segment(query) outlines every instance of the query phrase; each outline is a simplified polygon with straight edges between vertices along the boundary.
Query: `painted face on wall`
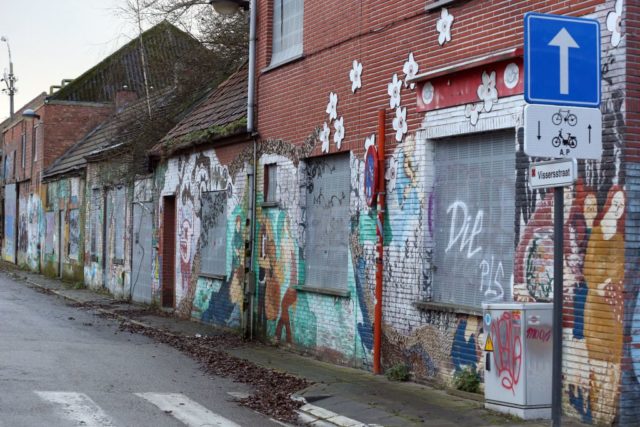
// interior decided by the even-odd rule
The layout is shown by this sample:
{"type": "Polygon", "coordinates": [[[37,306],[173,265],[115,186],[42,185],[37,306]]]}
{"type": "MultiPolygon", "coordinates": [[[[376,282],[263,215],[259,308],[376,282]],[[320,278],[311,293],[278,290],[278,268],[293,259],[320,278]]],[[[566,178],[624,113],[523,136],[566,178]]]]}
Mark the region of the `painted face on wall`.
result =
{"type": "Polygon", "coordinates": [[[191,223],[188,219],[184,219],[180,227],[180,237],[179,246],[180,254],[182,262],[187,263],[189,262],[190,254],[191,239],[193,232],[191,223]]]}

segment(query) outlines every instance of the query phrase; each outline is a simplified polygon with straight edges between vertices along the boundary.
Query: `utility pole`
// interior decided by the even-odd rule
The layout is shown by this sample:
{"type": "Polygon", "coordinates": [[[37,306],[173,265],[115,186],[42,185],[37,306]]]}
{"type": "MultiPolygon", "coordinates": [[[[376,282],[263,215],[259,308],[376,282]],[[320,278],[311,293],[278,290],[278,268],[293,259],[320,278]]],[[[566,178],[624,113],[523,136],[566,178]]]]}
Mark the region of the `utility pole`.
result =
{"type": "Polygon", "coordinates": [[[14,95],[17,91],[17,88],[15,86],[16,78],[13,71],[13,64],[12,60],[10,47],[8,39],[4,36],[0,37],[0,41],[4,42],[7,44],[9,59],[9,72],[7,75],[6,70],[3,77],[0,81],[4,81],[6,88],[2,89],[3,92],[8,94],[10,99],[10,117],[13,118],[14,114],[14,95]]]}

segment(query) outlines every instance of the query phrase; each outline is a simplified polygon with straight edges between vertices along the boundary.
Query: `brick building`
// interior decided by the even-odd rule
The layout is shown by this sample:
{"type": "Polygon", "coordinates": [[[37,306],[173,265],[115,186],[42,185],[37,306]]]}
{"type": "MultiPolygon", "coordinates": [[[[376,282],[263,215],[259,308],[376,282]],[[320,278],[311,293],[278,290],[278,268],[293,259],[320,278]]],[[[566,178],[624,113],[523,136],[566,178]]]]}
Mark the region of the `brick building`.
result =
{"type": "Polygon", "coordinates": [[[245,248],[250,240],[251,233],[254,144],[247,132],[247,67],[245,64],[214,90],[198,105],[150,151],[156,165],[152,179],[140,179],[136,187],[152,189],[149,193],[137,192],[133,208],[140,207],[137,218],[134,222],[134,235],[147,227],[154,230],[154,234],[136,240],[139,254],[152,252],[151,267],[153,296],[163,307],[174,308],[179,315],[234,328],[244,327],[247,320],[241,317],[249,313],[243,306],[246,276],[245,248]]]}
{"type": "MultiPolygon", "coordinates": [[[[376,264],[376,210],[367,206],[364,190],[364,150],[385,140],[386,209],[384,214],[382,367],[407,364],[416,379],[449,384],[454,374],[469,365],[484,374],[480,358],[486,335],[481,316],[483,302],[548,301],[552,298],[552,198],[550,192],[528,188],[526,170],[532,159],[523,153],[523,14],[530,11],[594,18],[600,22],[602,55],[603,160],[579,161],[579,183],[566,191],[564,366],[563,404],[565,412],[587,422],[629,425],[640,423],[636,402],[640,384],[638,276],[635,198],[639,182],[634,125],[638,109],[634,71],[637,36],[625,30],[625,16],[635,20],[638,2],[611,0],[571,2],[547,1],[414,0],[400,3],[377,0],[366,2],[258,0],[257,63],[257,129],[259,136],[256,175],[255,273],[254,325],[269,338],[331,361],[370,369],[372,365],[376,264]],[[384,135],[378,133],[378,111],[384,110],[384,135]]],[[[522,387],[518,343],[505,341],[494,344],[503,362],[495,370],[507,392],[522,387]]]]}
{"type": "Polygon", "coordinates": [[[42,207],[41,182],[42,172],[74,142],[109,115],[113,108],[111,104],[95,102],[67,102],[48,98],[43,94],[18,111],[3,130],[3,162],[5,174],[4,224],[3,259],[36,271],[40,271],[40,234],[45,226],[41,214],[42,207]],[[29,108],[38,116],[33,118],[23,117],[22,112],[29,108]]]}
{"type": "MultiPolygon", "coordinates": [[[[84,215],[80,214],[84,205],[84,181],[76,179],[84,173],[84,158],[79,158],[80,167],[69,169],[55,168],[49,172],[49,180],[61,178],[59,185],[41,186],[43,172],[98,125],[117,112],[116,96],[129,94],[128,100],[141,97],[153,98],[157,92],[170,88],[183,94],[180,101],[194,96],[193,89],[199,87],[198,67],[210,68],[210,54],[202,45],[189,35],[165,21],[147,30],[74,80],[64,80],[60,86],[53,86],[50,94],[41,96],[27,105],[36,113],[36,118],[24,118],[21,114],[27,107],[20,110],[3,130],[4,167],[7,173],[5,181],[5,227],[9,232],[4,240],[3,257],[23,267],[76,282],[83,281],[84,250],[83,237],[84,215]],[[145,52],[146,64],[141,57],[141,46],[145,52]]],[[[146,146],[140,145],[140,167],[145,171],[145,151],[176,123],[169,120],[146,133],[157,138],[146,146]]],[[[126,129],[118,129],[119,135],[109,135],[109,144],[123,135],[126,139],[126,129]]],[[[152,121],[135,120],[136,125],[151,125],[152,121]]]]}

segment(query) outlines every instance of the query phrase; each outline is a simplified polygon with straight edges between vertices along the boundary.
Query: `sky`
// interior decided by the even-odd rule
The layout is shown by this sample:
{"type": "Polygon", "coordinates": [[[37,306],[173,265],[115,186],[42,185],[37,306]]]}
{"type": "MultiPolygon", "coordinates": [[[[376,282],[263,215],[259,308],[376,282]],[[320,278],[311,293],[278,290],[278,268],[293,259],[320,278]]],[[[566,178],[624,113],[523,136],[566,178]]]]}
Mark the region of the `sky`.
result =
{"type": "MultiPolygon", "coordinates": [[[[15,112],[43,91],[48,92],[51,85],[59,85],[63,79],[77,77],[130,40],[137,33],[134,24],[125,18],[117,9],[124,1],[117,0],[0,0],[0,36],[6,36],[11,50],[14,74],[18,80],[15,85],[18,90],[14,98],[15,112]]],[[[0,78],[9,68],[9,59],[7,43],[0,42],[0,78]]],[[[9,96],[5,93],[0,93],[0,122],[9,116],[9,96]]],[[[1,82],[1,88],[6,88],[5,82],[1,82]]]]}

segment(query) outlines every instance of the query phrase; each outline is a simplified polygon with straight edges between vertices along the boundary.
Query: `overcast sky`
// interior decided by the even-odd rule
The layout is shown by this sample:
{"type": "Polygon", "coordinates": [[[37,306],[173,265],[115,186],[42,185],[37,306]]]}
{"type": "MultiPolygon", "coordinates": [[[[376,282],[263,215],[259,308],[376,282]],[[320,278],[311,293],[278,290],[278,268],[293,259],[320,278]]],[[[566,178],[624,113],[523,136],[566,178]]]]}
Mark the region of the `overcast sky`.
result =
{"type": "MultiPolygon", "coordinates": [[[[77,77],[130,40],[135,33],[134,26],[116,12],[119,0],[0,0],[0,35],[7,37],[10,46],[15,75],[18,79],[16,85],[18,91],[15,97],[15,111],[43,91],[49,92],[49,86],[60,84],[62,79],[77,77]]],[[[9,58],[6,43],[0,42],[0,77],[9,67],[9,58]]],[[[0,121],[9,116],[9,96],[0,92],[0,121]]],[[[6,87],[2,81],[2,89],[6,87]]]]}

